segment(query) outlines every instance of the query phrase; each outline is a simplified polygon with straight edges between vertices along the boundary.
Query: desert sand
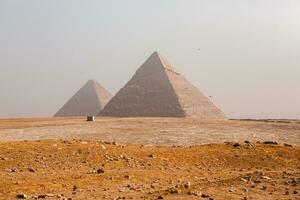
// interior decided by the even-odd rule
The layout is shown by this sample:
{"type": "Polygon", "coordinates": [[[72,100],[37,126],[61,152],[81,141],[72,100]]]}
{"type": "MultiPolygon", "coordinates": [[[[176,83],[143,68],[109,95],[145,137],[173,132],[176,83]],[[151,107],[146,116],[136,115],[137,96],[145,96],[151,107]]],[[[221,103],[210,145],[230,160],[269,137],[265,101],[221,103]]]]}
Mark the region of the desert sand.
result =
{"type": "Polygon", "coordinates": [[[225,120],[208,120],[197,118],[112,118],[98,117],[95,123],[86,122],[83,117],[71,118],[36,118],[14,119],[4,119],[0,120],[0,141],[40,140],[43,139],[71,139],[98,140],[123,143],[150,145],[182,145],[186,146],[198,144],[221,143],[228,141],[235,142],[242,142],[246,140],[254,142],[259,141],[276,141],[280,143],[300,144],[300,121],[296,120],[285,121],[281,120],[257,121],[225,120]]]}
{"type": "Polygon", "coordinates": [[[97,118],[96,122],[87,122],[82,118],[34,118],[30,119],[0,119],[0,199],[18,199],[22,198],[35,199],[162,199],[300,199],[300,124],[298,120],[290,121],[283,120],[275,121],[206,120],[195,118],[97,118]]]}

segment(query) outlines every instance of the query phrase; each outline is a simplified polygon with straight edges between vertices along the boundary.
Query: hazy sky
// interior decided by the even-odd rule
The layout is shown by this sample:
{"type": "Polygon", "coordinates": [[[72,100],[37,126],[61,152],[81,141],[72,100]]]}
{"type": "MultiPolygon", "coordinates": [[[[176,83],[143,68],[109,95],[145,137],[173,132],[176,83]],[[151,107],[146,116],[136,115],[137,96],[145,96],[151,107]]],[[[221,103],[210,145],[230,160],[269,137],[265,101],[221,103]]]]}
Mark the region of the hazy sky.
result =
{"type": "Polygon", "coordinates": [[[208,96],[213,96],[213,100],[229,117],[284,118],[300,118],[300,0],[125,0],[96,0],[92,1],[60,0],[43,1],[37,0],[0,0],[0,117],[47,116],[54,114],[88,79],[95,79],[114,94],[129,80],[136,70],[150,55],[156,49],[175,65],[176,69],[208,96]]]}

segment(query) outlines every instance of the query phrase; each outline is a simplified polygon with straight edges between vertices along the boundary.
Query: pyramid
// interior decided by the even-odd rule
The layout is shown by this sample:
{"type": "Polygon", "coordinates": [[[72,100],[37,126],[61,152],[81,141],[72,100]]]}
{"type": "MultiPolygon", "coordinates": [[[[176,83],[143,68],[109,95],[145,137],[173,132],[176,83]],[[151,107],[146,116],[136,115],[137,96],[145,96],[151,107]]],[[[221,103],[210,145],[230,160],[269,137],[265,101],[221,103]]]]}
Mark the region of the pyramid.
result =
{"type": "Polygon", "coordinates": [[[89,80],[71,99],[67,101],[61,109],[54,115],[55,117],[64,116],[78,116],[97,115],[103,108],[110,99],[111,99],[112,95],[98,83],[97,82],[93,80],[89,80]]]}
{"type": "Polygon", "coordinates": [[[192,117],[192,116],[204,118],[223,119],[226,117],[219,108],[218,108],[194,86],[190,83],[180,74],[176,71],[174,67],[159,54],[155,51],[146,62],[139,68],[131,79],[110,101],[98,115],[104,116],[127,117],[192,117]]]}

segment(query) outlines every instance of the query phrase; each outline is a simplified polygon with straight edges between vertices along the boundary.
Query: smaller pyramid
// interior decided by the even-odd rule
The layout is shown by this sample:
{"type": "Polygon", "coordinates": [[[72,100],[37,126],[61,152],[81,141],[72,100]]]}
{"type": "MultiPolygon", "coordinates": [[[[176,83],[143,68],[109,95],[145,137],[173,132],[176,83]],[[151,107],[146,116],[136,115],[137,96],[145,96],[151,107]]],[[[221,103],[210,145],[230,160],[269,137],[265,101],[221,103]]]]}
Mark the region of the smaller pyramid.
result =
{"type": "Polygon", "coordinates": [[[55,117],[72,116],[78,116],[97,115],[104,107],[107,103],[112,97],[112,95],[104,88],[97,82],[93,80],[89,80],[78,92],[67,101],[64,105],[54,116],[55,117]]]}

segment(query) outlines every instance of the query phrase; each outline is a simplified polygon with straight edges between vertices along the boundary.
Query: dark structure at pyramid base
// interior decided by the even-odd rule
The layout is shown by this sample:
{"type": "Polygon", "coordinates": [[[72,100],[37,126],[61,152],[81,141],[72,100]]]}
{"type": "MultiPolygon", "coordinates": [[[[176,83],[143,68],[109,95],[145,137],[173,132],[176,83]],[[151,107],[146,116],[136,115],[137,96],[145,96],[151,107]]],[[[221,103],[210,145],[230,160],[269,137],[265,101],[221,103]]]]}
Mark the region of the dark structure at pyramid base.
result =
{"type": "Polygon", "coordinates": [[[185,117],[190,116],[214,119],[224,119],[225,115],[206,97],[194,86],[190,83],[181,75],[165,60],[156,52],[155,52],[137,71],[130,81],[115,95],[99,114],[101,116],[128,117],[185,117]]]}

